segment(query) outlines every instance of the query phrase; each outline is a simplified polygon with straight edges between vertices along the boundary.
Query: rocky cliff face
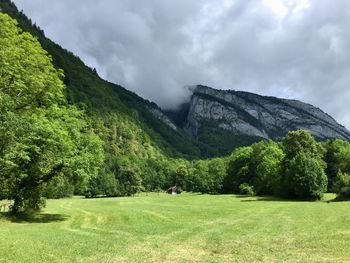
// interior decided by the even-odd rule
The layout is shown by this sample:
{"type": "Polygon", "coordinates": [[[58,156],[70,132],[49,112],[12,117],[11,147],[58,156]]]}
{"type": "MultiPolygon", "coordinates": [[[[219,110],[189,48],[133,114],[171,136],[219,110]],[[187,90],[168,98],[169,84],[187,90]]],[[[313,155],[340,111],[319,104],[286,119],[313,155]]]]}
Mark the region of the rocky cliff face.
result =
{"type": "Polygon", "coordinates": [[[167,125],[167,126],[176,131],[178,130],[177,126],[172,122],[168,116],[163,113],[163,112],[160,108],[152,107],[148,106],[147,108],[153,115],[155,117],[160,120],[167,125]]]}
{"type": "Polygon", "coordinates": [[[346,128],[339,124],[330,116],[314,106],[294,100],[281,99],[273,97],[262,96],[246,92],[221,90],[217,90],[203,86],[197,86],[192,89],[193,93],[190,103],[186,124],[183,128],[192,136],[196,137],[203,126],[208,125],[228,131],[235,135],[241,135],[257,137],[276,140],[280,139],[289,131],[299,129],[309,130],[315,137],[320,139],[335,138],[341,138],[346,140],[350,140],[350,133],[346,128]]]}

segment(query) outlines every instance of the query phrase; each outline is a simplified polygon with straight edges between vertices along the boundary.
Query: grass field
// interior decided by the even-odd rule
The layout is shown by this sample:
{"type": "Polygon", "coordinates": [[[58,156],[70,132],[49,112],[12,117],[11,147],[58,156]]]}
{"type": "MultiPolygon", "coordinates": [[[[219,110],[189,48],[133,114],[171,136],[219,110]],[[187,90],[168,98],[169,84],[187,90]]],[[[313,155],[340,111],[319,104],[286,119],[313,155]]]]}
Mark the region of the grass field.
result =
{"type": "Polygon", "coordinates": [[[58,200],[49,200],[47,206],[43,213],[33,218],[19,219],[8,218],[3,213],[0,219],[0,262],[350,262],[350,202],[294,202],[242,197],[229,195],[216,196],[187,194],[176,196],[151,194],[128,198],[88,199],[78,198],[58,200]]]}

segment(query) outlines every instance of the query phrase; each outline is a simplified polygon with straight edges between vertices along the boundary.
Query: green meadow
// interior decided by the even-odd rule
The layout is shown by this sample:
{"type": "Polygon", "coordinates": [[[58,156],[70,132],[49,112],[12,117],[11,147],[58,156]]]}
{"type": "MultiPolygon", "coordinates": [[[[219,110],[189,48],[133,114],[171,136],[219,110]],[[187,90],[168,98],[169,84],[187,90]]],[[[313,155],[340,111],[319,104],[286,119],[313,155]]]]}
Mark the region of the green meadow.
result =
{"type": "MultiPolygon", "coordinates": [[[[288,201],[266,198],[225,195],[210,196],[185,193],[175,196],[160,194],[144,194],[134,197],[90,199],[76,197],[72,199],[49,200],[43,212],[33,217],[13,218],[4,213],[0,215],[0,262],[215,262],[350,262],[350,202],[330,202],[326,200],[315,202],[304,202],[288,201]]],[[[327,194],[326,198],[331,199],[333,196],[327,194]]]]}

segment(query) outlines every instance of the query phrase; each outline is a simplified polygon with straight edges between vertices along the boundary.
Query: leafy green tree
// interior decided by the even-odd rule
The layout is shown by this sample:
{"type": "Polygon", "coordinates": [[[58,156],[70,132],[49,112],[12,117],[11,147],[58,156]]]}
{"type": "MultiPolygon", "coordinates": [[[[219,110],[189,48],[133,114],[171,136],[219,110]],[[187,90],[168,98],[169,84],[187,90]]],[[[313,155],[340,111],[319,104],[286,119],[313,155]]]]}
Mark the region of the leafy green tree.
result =
{"type": "Polygon", "coordinates": [[[89,126],[82,112],[73,107],[68,107],[64,105],[62,73],[56,70],[51,63],[51,59],[41,47],[37,40],[27,33],[23,33],[16,27],[16,22],[0,12],[0,100],[5,103],[0,107],[0,180],[4,186],[0,191],[0,197],[14,200],[12,211],[16,213],[23,211],[37,211],[44,204],[43,189],[54,176],[68,176],[78,185],[78,191],[85,191],[89,177],[96,175],[103,160],[103,152],[100,139],[95,135],[89,126]]]}
{"type": "Polygon", "coordinates": [[[323,144],[326,149],[326,154],[324,159],[327,164],[326,173],[329,180],[328,191],[333,191],[334,182],[338,181],[337,176],[339,172],[346,173],[350,174],[350,143],[340,139],[335,139],[327,142],[323,144]]]}
{"type": "Polygon", "coordinates": [[[119,182],[122,195],[131,196],[132,196],[139,192],[144,190],[142,183],[141,173],[139,167],[135,165],[126,157],[123,157],[119,162],[119,167],[117,175],[117,178],[119,182]]]}
{"type": "Polygon", "coordinates": [[[173,185],[176,185],[179,189],[189,191],[191,191],[191,185],[193,185],[192,179],[191,176],[189,167],[187,162],[183,160],[180,160],[176,169],[174,172],[173,179],[173,185]]]}
{"type": "Polygon", "coordinates": [[[57,175],[44,185],[43,196],[43,197],[51,199],[56,199],[69,197],[73,196],[74,192],[74,186],[71,180],[71,179],[64,175],[57,175]]]}
{"type": "Polygon", "coordinates": [[[229,158],[227,170],[227,175],[225,179],[223,188],[224,192],[229,193],[239,193],[240,190],[239,187],[241,184],[246,183],[250,184],[252,180],[252,175],[249,168],[252,155],[253,151],[252,147],[243,147],[236,149],[233,153],[229,158]]]}
{"type": "Polygon", "coordinates": [[[296,131],[292,131],[287,134],[283,139],[282,144],[283,150],[285,154],[285,161],[291,160],[300,152],[304,152],[308,154],[309,157],[320,159],[324,158],[325,150],[321,144],[317,143],[312,135],[308,131],[302,130],[298,130],[296,131]]]}
{"type": "Polygon", "coordinates": [[[63,75],[62,71],[58,71],[53,67],[52,62],[46,51],[44,51],[38,41],[28,33],[23,33],[17,26],[17,22],[7,15],[0,13],[0,91],[2,100],[7,100],[6,109],[12,111],[29,110],[38,107],[45,107],[50,106],[53,102],[58,103],[63,101],[64,97],[62,91],[64,87],[63,83],[61,79],[63,75]]]}
{"type": "Polygon", "coordinates": [[[194,163],[189,176],[191,179],[188,180],[187,190],[190,190],[194,192],[198,192],[207,193],[209,192],[210,182],[210,176],[208,172],[208,166],[207,162],[203,160],[199,160],[194,163]]]}
{"type": "Polygon", "coordinates": [[[222,191],[223,183],[224,179],[226,175],[226,158],[214,158],[216,159],[200,160],[195,162],[192,169],[191,168],[192,174],[191,179],[192,185],[190,190],[205,193],[213,194],[217,194],[222,191]]]}
{"type": "Polygon", "coordinates": [[[258,149],[254,149],[253,159],[258,160],[256,163],[254,175],[253,184],[257,194],[276,194],[280,192],[281,180],[282,163],[284,156],[283,150],[280,147],[278,143],[272,142],[264,143],[264,147],[258,149]]]}
{"type": "Polygon", "coordinates": [[[42,196],[43,186],[49,182],[53,177],[65,175],[75,182],[76,192],[85,192],[89,177],[96,175],[103,160],[103,153],[101,144],[99,140],[96,136],[83,131],[87,126],[79,127],[77,123],[84,124],[83,120],[71,117],[70,121],[75,119],[75,127],[64,127],[70,123],[58,118],[63,111],[66,118],[71,110],[64,111],[60,108],[56,113],[51,112],[58,110],[53,107],[45,111],[47,114],[20,115],[12,113],[6,115],[1,124],[0,137],[7,137],[6,142],[2,144],[2,150],[0,156],[0,176],[10,187],[8,197],[14,200],[13,212],[19,212],[22,210],[38,210],[43,203],[42,196]],[[55,119],[51,119],[51,114],[55,115],[55,119]]]}
{"type": "Polygon", "coordinates": [[[227,169],[227,158],[215,158],[208,161],[208,173],[210,177],[208,192],[208,193],[213,194],[217,194],[222,192],[223,184],[227,169]]]}
{"type": "Polygon", "coordinates": [[[350,175],[339,171],[334,182],[333,191],[339,194],[340,193],[342,188],[350,186],[350,175]]]}
{"type": "Polygon", "coordinates": [[[285,156],[283,162],[283,172],[282,185],[283,195],[293,198],[320,199],[327,189],[328,180],[324,170],[326,165],[323,160],[325,149],[318,143],[314,139],[309,132],[300,130],[297,131],[289,132],[283,140],[282,143],[285,156]]]}
{"type": "Polygon", "coordinates": [[[350,199],[350,175],[339,171],[334,181],[333,189],[332,189],[336,194],[337,192],[337,199],[341,200],[350,199]]]}
{"type": "Polygon", "coordinates": [[[287,169],[286,170],[286,181],[289,185],[285,185],[288,196],[293,198],[310,199],[314,200],[321,199],[323,195],[327,189],[327,177],[324,171],[324,166],[320,161],[315,158],[310,158],[306,152],[300,152],[291,160],[287,169]]]}

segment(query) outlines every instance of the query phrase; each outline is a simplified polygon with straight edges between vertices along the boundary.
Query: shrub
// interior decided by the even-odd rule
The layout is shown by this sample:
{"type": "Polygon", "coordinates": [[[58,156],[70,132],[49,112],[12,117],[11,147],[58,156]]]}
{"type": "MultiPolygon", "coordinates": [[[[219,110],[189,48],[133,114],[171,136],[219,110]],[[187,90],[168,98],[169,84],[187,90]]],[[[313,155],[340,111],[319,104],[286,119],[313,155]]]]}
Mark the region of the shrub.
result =
{"type": "Polygon", "coordinates": [[[254,188],[255,187],[248,185],[250,184],[244,183],[239,186],[240,194],[245,195],[252,196],[256,195],[254,188]]]}
{"type": "Polygon", "coordinates": [[[337,199],[350,199],[350,175],[347,174],[340,171],[337,174],[335,181],[332,188],[335,193],[337,193],[337,199]]]}
{"type": "Polygon", "coordinates": [[[350,198],[350,186],[346,187],[341,188],[340,192],[338,194],[337,199],[344,200],[349,200],[350,198]]]}

